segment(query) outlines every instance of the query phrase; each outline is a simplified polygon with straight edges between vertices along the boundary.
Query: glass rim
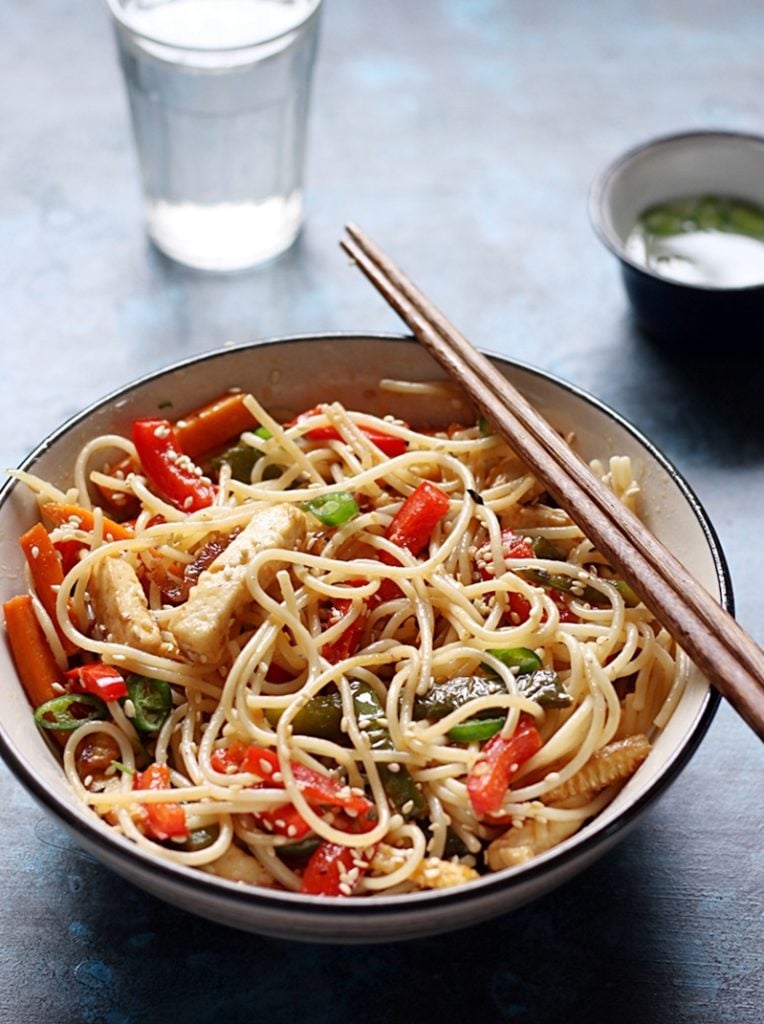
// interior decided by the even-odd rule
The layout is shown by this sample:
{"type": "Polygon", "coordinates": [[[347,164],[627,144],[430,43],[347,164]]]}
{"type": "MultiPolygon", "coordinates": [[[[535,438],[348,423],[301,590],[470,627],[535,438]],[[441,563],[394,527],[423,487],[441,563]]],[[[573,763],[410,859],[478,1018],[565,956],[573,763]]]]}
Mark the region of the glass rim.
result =
{"type": "MultiPolygon", "coordinates": [[[[287,28],[264,37],[230,45],[193,45],[173,42],[135,27],[125,15],[123,0],[104,0],[116,25],[134,37],[151,43],[155,45],[188,52],[206,53],[245,51],[268,45],[293,33],[301,28],[316,15],[324,0],[305,0],[310,6],[305,16],[287,28]]],[[[169,3],[177,0],[164,0],[169,3]]]]}

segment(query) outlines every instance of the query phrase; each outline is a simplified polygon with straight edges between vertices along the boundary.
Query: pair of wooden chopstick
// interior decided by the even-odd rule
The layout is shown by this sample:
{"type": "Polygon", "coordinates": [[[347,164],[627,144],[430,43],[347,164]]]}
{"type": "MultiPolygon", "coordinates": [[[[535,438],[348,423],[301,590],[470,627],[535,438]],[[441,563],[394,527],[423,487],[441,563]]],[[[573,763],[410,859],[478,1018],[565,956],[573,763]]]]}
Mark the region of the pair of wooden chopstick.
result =
{"type": "Polygon", "coordinates": [[[426,348],[449,373],[536,476],[641,597],[653,614],[760,738],[764,739],[764,652],[706,590],[566,444],[543,417],[522,396],[483,354],[478,351],[358,227],[350,223],[340,244],[426,348]]]}

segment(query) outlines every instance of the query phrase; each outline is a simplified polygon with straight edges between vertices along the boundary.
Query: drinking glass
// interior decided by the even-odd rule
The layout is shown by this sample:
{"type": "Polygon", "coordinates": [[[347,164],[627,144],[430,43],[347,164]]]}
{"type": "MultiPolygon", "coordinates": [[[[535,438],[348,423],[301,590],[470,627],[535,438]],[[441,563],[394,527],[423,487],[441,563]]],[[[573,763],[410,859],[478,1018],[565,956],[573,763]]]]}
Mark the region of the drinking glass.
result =
{"type": "Polygon", "coordinates": [[[321,0],[108,0],[129,102],[142,181],[148,234],[161,251],[183,264],[206,270],[233,271],[263,263],[288,249],[298,235],[304,216],[303,182],[307,121],[321,0]]]}

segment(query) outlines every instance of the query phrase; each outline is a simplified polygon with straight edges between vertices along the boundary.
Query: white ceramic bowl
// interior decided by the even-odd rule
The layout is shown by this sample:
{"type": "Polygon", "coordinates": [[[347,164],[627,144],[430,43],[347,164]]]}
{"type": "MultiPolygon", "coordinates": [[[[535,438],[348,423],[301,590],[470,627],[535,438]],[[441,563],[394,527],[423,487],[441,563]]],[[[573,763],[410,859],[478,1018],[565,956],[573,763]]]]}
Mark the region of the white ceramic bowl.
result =
{"type": "MultiPolygon", "coordinates": [[[[464,887],[399,896],[340,900],[246,887],[156,859],[113,832],[71,793],[57,760],[37,730],[5,644],[0,645],[0,753],[23,785],[86,850],[108,867],[153,894],[196,914],[245,930],[285,938],[332,942],[388,941],[448,931],[506,912],[547,892],[587,866],[616,843],[683,768],[709,725],[719,700],[699,674],[695,674],[664,732],[657,737],[650,756],[609,807],[579,833],[526,866],[492,874],[464,887]]],[[[252,391],[266,406],[292,413],[333,398],[376,413],[391,411],[417,424],[450,423],[458,409],[422,405],[422,398],[394,401],[376,387],[383,376],[419,380],[443,377],[443,372],[414,340],[388,336],[323,336],[273,340],[203,355],[132,383],[71,419],[29,456],[24,466],[59,484],[66,481],[80,445],[96,434],[127,430],[133,417],[153,414],[168,400],[178,416],[235,385],[252,391]]],[[[680,475],[646,439],[610,409],[569,385],[532,368],[497,359],[500,368],[559,429],[575,431],[580,451],[588,458],[620,453],[632,456],[640,477],[649,526],[728,609],[732,601],[725,561],[706,515],[680,475]]],[[[17,537],[35,521],[35,504],[25,487],[9,484],[0,496],[0,600],[23,590],[23,567],[17,537]]]]}

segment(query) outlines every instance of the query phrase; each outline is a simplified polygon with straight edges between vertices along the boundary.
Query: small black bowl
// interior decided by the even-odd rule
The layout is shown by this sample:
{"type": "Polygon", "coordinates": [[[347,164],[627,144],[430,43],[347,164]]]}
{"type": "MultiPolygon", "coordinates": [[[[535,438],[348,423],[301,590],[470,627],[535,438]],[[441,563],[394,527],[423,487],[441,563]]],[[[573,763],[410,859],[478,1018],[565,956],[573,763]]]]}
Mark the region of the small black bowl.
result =
{"type": "Polygon", "coordinates": [[[717,131],[696,131],[657,138],[628,151],[610,164],[594,182],[590,195],[589,211],[593,228],[606,247],[619,259],[625,288],[639,325],[651,336],[670,345],[751,345],[764,340],[764,283],[741,287],[707,286],[683,282],[658,275],[635,261],[626,251],[626,240],[642,211],[654,204],[690,195],[715,194],[736,197],[764,206],[764,137],[735,132],[717,131]]]}

